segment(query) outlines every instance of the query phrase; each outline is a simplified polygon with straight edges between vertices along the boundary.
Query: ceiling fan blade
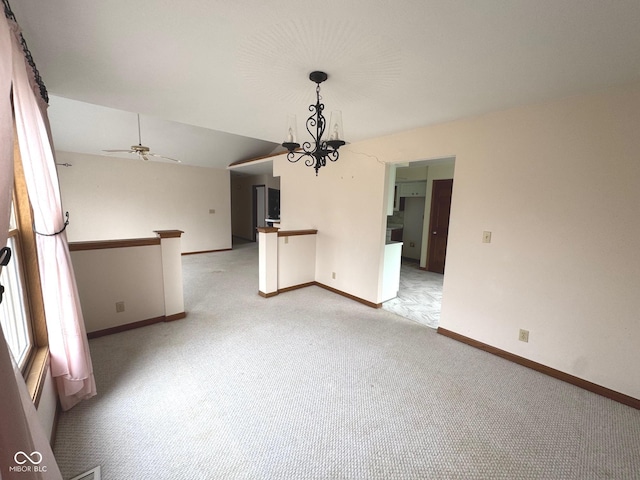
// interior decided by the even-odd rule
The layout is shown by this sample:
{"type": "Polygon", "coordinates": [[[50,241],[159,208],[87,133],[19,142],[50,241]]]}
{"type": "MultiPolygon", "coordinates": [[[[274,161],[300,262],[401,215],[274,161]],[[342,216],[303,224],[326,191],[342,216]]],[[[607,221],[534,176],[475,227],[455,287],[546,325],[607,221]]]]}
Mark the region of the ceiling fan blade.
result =
{"type": "Polygon", "coordinates": [[[149,161],[151,157],[155,157],[164,159],[179,163],[181,163],[180,160],[149,152],[149,148],[147,146],[143,146],[141,142],[141,128],[140,115],[138,112],[137,116],[138,132],[139,144],[133,146],[127,150],[118,150],[114,149],[110,150],[101,150],[107,154],[123,153],[136,154],[142,161],[149,161]]]}
{"type": "Polygon", "coordinates": [[[181,160],[176,159],[153,153],[149,153],[148,155],[173,161],[178,163],[182,163],[181,160]]]}

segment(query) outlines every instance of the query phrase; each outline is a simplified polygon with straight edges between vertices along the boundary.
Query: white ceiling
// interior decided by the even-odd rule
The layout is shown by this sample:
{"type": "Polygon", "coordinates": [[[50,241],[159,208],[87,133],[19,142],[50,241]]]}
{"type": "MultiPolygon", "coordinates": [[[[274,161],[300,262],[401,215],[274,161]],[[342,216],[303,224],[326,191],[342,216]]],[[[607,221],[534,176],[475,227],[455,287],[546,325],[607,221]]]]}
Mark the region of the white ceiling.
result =
{"type": "MultiPolygon", "coordinates": [[[[275,145],[270,142],[162,119],[152,116],[140,115],[140,135],[141,143],[150,147],[152,152],[180,160],[188,165],[225,168],[230,161],[261,156],[273,150],[275,145]]],[[[56,149],[66,151],[95,154],[103,154],[102,149],[127,149],[139,143],[137,115],[133,113],[50,95],[49,115],[56,149]]],[[[137,160],[135,155],[113,155],[137,160]]]]}
{"type": "Polygon", "coordinates": [[[307,74],[318,68],[330,74],[322,89],[326,110],[343,110],[345,140],[351,142],[495,110],[596,90],[612,85],[640,81],[640,2],[636,0],[321,0],[314,2],[303,0],[184,0],[179,3],[155,0],[46,0],[14,0],[12,7],[52,98],[50,116],[57,149],[93,153],[109,148],[126,148],[137,142],[137,126],[133,112],[142,113],[142,142],[158,153],[179,158],[186,164],[225,167],[232,162],[270,153],[283,138],[287,113],[297,114],[299,135],[316,91],[307,74]]]}

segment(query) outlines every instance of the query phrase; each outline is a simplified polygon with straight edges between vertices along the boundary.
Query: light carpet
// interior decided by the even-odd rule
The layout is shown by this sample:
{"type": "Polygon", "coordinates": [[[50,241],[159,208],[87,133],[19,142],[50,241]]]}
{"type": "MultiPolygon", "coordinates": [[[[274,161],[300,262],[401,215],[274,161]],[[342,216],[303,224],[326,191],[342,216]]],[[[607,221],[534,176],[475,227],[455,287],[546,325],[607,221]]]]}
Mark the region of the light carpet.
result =
{"type": "Polygon", "coordinates": [[[640,412],[457,342],[383,309],[375,310],[314,286],[265,299],[257,295],[257,250],[253,244],[231,251],[183,257],[187,318],[90,340],[99,395],[60,415],[54,451],[65,479],[101,464],[103,479],[509,479],[640,479],[640,412]]]}

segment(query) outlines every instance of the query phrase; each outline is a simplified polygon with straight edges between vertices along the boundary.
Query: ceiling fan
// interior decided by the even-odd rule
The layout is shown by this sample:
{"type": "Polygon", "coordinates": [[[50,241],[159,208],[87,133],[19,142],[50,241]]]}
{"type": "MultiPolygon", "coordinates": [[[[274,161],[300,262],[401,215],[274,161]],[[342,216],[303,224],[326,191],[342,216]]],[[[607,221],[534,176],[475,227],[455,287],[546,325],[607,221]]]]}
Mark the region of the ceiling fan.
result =
{"type": "Polygon", "coordinates": [[[145,161],[149,161],[151,157],[161,158],[173,161],[181,164],[180,160],[153,153],[150,152],[150,148],[141,144],[141,139],[140,116],[141,115],[137,114],[138,128],[139,141],[138,145],[133,145],[127,150],[122,150],[118,149],[112,150],[102,150],[108,154],[115,153],[126,153],[135,154],[141,159],[145,161]]]}

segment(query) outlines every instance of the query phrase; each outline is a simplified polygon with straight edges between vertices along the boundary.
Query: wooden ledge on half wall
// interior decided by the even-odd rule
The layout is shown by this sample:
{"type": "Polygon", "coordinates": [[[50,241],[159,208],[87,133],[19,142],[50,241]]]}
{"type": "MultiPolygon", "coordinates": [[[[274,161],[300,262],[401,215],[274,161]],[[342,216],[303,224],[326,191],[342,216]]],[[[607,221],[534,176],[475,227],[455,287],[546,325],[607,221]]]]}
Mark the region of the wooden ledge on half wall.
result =
{"type": "Polygon", "coordinates": [[[307,235],[314,235],[318,233],[318,229],[306,229],[304,230],[289,230],[285,231],[279,230],[278,233],[278,237],[298,236],[307,235]]]}
{"type": "Polygon", "coordinates": [[[184,231],[178,230],[154,230],[154,234],[155,232],[159,238],[180,238],[183,232],[184,231]]]}
{"type": "Polygon", "coordinates": [[[277,227],[257,227],[256,230],[259,233],[277,233],[279,230],[279,228],[277,227]]]}
{"type": "Polygon", "coordinates": [[[157,230],[153,232],[156,233],[157,237],[143,238],[120,239],[89,241],[69,242],[69,250],[72,251],[95,250],[117,248],[124,248],[142,246],[159,245],[161,240],[165,238],[180,238],[184,232],[180,230],[157,230]]]}
{"type": "Polygon", "coordinates": [[[155,245],[160,245],[160,237],[155,238],[147,238],[127,239],[111,240],[91,241],[69,242],[69,250],[72,251],[95,250],[104,249],[133,247],[155,245]]]}

